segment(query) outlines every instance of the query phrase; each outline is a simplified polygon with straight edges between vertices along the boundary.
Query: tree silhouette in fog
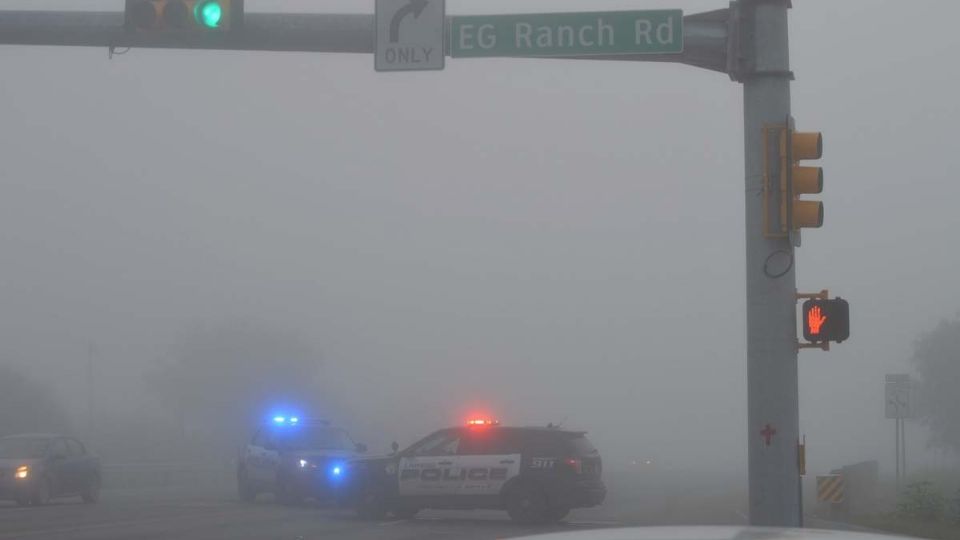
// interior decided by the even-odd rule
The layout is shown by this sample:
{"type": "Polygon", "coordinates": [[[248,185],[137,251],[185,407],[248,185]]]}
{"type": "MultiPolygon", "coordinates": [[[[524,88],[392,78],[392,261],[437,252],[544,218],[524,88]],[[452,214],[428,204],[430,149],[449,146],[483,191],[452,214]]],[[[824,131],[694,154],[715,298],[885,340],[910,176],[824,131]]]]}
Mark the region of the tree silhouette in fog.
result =
{"type": "Polygon", "coordinates": [[[321,410],[325,400],[320,391],[319,379],[321,364],[320,356],[294,336],[246,324],[229,324],[215,327],[195,329],[176,347],[168,360],[159,363],[146,376],[147,386],[167,412],[175,417],[182,430],[182,436],[190,443],[217,453],[236,446],[249,435],[254,425],[281,409],[310,411],[321,410]]]}
{"type": "Polygon", "coordinates": [[[66,410],[50,389],[32,380],[10,366],[0,364],[0,436],[28,432],[70,432],[70,424],[66,410]]]}
{"type": "Polygon", "coordinates": [[[960,317],[952,320],[944,320],[933,330],[920,336],[914,343],[913,361],[918,372],[920,388],[920,402],[919,415],[930,428],[933,445],[960,452],[960,317]]]}

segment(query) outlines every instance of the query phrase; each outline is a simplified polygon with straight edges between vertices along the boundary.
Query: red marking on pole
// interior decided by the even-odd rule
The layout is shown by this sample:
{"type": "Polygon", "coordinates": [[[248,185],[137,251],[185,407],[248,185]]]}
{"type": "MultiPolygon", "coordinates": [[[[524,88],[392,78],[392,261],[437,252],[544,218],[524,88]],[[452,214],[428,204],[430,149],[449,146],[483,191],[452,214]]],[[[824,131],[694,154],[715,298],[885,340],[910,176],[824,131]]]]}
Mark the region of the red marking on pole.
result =
{"type": "Polygon", "coordinates": [[[777,430],[768,423],[765,427],[760,433],[764,440],[765,446],[769,446],[772,444],[772,440],[773,436],[777,434],[777,430]]]}

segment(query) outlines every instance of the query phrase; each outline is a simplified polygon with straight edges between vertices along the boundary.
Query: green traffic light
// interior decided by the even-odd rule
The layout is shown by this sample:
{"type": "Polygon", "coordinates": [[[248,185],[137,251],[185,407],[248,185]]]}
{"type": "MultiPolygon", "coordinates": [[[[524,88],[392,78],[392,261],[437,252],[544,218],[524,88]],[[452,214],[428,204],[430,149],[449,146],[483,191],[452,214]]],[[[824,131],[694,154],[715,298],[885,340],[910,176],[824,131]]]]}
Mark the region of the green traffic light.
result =
{"type": "Polygon", "coordinates": [[[213,29],[220,27],[223,17],[223,9],[220,1],[208,1],[197,4],[196,17],[198,21],[202,26],[213,29]]]}

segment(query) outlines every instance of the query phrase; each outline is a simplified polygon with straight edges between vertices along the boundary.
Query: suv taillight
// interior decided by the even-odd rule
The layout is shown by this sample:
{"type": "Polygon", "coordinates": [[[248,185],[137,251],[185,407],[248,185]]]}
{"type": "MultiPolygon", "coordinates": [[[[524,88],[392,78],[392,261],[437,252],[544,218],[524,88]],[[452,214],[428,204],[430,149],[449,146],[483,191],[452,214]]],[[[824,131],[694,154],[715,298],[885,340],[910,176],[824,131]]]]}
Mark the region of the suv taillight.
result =
{"type": "Polygon", "coordinates": [[[576,474],[582,474],[582,460],[578,458],[568,458],[564,460],[565,465],[576,474]]]}

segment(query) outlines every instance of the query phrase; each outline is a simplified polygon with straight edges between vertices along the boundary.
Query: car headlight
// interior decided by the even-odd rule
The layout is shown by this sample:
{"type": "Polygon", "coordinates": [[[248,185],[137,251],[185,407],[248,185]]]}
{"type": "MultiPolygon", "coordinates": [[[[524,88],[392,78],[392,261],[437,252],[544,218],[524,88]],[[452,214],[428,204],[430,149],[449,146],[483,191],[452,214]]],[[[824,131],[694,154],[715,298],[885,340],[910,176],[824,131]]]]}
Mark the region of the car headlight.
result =
{"type": "Polygon", "coordinates": [[[25,465],[17,468],[15,472],[15,478],[20,479],[25,479],[29,477],[30,471],[30,467],[25,465]]]}
{"type": "Polygon", "coordinates": [[[309,461],[308,461],[304,459],[301,459],[298,461],[300,468],[306,468],[311,465],[310,464],[309,461]]]}

